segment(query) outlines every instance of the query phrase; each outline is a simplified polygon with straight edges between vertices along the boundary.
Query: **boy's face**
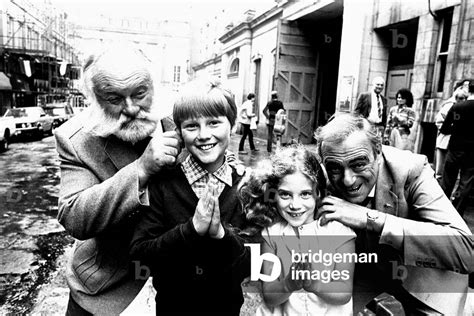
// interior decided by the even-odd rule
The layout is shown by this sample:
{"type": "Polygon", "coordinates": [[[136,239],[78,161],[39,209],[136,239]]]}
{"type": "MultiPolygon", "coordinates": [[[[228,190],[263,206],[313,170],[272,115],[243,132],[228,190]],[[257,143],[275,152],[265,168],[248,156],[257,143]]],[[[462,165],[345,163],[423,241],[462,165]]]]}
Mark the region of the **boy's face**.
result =
{"type": "Polygon", "coordinates": [[[216,171],[224,162],[224,155],[230,141],[231,125],[226,116],[219,116],[217,117],[205,117],[191,118],[184,120],[181,124],[181,133],[185,146],[194,157],[201,164],[203,168],[212,173],[216,171]]]}

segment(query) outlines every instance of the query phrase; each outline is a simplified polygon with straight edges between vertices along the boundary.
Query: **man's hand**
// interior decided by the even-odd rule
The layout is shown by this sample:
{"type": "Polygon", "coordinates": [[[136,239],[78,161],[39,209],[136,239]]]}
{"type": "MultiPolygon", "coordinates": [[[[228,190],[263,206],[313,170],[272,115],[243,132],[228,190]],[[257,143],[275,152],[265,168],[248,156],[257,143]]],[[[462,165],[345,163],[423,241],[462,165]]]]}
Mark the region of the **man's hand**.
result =
{"type": "Polygon", "coordinates": [[[180,139],[178,135],[175,131],[168,131],[160,135],[152,138],[144,152],[138,160],[138,171],[141,187],[145,186],[150,176],[160,171],[164,166],[173,166],[180,151],[180,139]]]}
{"type": "Polygon", "coordinates": [[[339,198],[332,196],[326,196],[322,201],[322,206],[318,209],[317,214],[317,218],[321,218],[321,225],[326,225],[330,221],[335,220],[341,223],[354,229],[365,229],[367,225],[367,214],[368,208],[348,202],[339,198]]]}

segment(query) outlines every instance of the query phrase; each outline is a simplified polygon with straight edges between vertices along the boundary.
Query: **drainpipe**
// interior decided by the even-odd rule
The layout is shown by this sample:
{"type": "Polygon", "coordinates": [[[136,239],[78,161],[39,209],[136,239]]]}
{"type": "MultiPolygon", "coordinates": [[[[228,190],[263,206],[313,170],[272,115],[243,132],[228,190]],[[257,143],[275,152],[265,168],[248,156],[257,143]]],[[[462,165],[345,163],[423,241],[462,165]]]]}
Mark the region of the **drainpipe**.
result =
{"type": "Polygon", "coordinates": [[[439,17],[436,15],[437,14],[433,12],[431,8],[431,0],[428,0],[428,8],[430,15],[432,15],[435,21],[438,21],[439,17]]]}

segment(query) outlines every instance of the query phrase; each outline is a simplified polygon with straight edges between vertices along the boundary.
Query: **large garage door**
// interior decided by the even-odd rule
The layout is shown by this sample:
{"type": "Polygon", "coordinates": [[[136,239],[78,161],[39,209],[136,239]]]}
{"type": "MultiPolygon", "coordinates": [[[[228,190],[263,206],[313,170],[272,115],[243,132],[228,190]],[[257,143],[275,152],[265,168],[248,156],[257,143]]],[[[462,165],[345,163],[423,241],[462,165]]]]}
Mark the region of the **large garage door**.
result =
{"type": "Polygon", "coordinates": [[[302,143],[310,143],[312,139],[314,114],[315,114],[315,102],[317,77],[315,52],[311,49],[311,44],[307,42],[296,21],[280,21],[278,28],[278,43],[276,66],[275,87],[279,94],[279,98],[282,100],[287,111],[287,128],[286,137],[282,140],[286,142],[293,139],[302,143]]]}

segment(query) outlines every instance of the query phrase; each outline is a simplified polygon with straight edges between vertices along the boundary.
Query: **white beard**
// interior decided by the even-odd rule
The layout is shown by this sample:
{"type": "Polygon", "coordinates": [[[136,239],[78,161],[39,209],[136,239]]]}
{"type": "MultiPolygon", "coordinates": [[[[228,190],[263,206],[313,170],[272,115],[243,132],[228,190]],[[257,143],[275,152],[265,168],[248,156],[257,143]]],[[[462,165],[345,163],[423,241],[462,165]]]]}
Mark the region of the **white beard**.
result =
{"type": "Polygon", "coordinates": [[[114,135],[118,138],[126,142],[135,143],[151,135],[155,130],[159,121],[159,118],[156,114],[142,110],[133,119],[121,113],[118,119],[105,112],[103,108],[96,102],[91,102],[91,103],[88,109],[89,114],[84,123],[84,128],[93,134],[100,137],[107,137],[114,135]]]}

